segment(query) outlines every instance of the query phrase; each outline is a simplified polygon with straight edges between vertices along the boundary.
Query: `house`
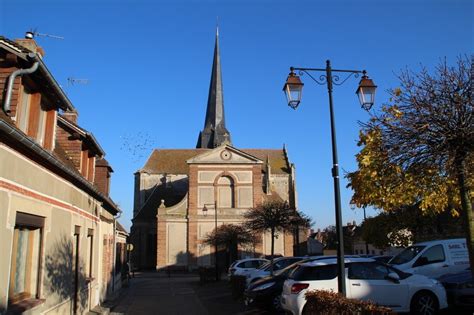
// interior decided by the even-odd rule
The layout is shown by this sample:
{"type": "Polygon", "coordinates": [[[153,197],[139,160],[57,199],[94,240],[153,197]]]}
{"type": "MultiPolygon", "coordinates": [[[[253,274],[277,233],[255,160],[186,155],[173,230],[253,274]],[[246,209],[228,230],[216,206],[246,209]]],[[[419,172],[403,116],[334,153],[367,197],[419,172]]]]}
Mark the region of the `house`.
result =
{"type": "MultiPolygon", "coordinates": [[[[250,208],[269,200],[287,201],[292,207],[297,207],[295,183],[295,167],[289,160],[286,148],[278,149],[242,149],[233,145],[225,120],[224,103],[219,46],[219,37],[216,33],[210,88],[203,130],[199,133],[196,148],[190,149],[157,149],[153,151],[143,167],[135,173],[134,214],[130,237],[134,247],[132,254],[132,262],[135,268],[177,269],[190,270],[205,266],[214,265],[216,258],[222,268],[225,260],[224,251],[215,253],[214,248],[203,243],[203,239],[220,224],[241,224],[244,220],[243,214],[250,208]]],[[[237,248],[230,249],[240,257],[267,255],[271,253],[269,232],[257,237],[255,247],[237,248]]],[[[281,233],[275,241],[275,254],[293,255],[296,239],[292,233],[281,233]]]]}
{"type": "Polygon", "coordinates": [[[77,124],[78,112],[56,81],[43,60],[44,52],[31,37],[15,41],[0,36],[0,83],[3,92],[0,96],[0,194],[0,233],[2,258],[0,262],[0,312],[31,314],[35,313],[48,314],[85,313],[97,306],[115,290],[113,276],[116,263],[117,218],[122,212],[109,196],[110,178],[112,169],[104,158],[105,153],[92,134],[77,124]]]}

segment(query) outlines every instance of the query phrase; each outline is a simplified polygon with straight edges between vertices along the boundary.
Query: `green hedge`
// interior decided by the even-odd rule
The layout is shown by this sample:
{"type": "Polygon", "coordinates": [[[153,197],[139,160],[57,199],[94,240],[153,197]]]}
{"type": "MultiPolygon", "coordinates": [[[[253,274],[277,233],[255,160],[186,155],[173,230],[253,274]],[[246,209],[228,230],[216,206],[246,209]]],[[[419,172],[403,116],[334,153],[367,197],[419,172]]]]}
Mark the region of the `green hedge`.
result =
{"type": "Polygon", "coordinates": [[[364,314],[372,314],[377,315],[394,314],[390,308],[379,306],[372,302],[345,298],[341,294],[330,291],[318,290],[309,291],[305,294],[306,298],[306,304],[303,310],[303,315],[316,314],[332,315],[335,314],[364,314]]]}

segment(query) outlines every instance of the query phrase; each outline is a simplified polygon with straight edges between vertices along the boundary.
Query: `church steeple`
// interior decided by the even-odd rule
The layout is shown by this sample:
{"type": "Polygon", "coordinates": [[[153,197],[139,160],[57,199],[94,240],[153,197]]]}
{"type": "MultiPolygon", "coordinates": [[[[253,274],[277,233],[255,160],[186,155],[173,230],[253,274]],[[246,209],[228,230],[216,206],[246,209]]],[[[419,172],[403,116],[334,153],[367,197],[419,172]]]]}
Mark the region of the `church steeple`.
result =
{"type": "Polygon", "coordinates": [[[223,94],[222,80],[219,49],[219,39],[218,26],[216,32],[213,63],[209,92],[204,129],[200,132],[196,148],[214,148],[224,143],[231,144],[231,139],[229,131],[226,129],[225,120],[223,94]]]}

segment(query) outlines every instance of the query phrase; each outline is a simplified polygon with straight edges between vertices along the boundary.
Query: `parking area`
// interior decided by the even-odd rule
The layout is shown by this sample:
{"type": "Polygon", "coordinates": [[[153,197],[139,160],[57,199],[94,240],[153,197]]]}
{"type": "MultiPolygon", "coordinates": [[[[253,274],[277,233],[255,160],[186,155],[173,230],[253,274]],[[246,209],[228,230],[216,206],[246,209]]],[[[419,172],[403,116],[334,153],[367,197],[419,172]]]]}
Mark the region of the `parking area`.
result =
{"type": "Polygon", "coordinates": [[[216,314],[234,314],[244,315],[271,314],[254,308],[247,308],[241,300],[237,300],[232,297],[232,293],[229,282],[225,280],[200,284],[198,275],[189,274],[172,274],[169,278],[167,275],[154,272],[135,273],[135,278],[132,278],[128,288],[124,288],[120,296],[113,301],[109,302],[108,305],[111,309],[111,313],[116,315],[121,314],[168,314],[172,315],[185,314],[209,315],[216,314]]]}

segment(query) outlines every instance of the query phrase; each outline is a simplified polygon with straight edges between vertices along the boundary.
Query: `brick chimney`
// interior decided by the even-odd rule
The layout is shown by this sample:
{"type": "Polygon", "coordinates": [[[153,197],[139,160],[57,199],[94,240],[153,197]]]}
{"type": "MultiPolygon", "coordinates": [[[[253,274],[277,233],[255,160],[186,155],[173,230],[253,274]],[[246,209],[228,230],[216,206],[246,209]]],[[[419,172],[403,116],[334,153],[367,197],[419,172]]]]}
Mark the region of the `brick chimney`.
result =
{"type": "Polygon", "coordinates": [[[95,168],[95,174],[94,183],[99,190],[103,193],[108,196],[110,191],[110,180],[111,174],[113,170],[106,160],[103,157],[102,159],[98,158],[96,159],[95,168]]]}
{"type": "Polygon", "coordinates": [[[39,53],[38,54],[42,59],[45,55],[45,53],[42,47],[38,46],[36,42],[33,38],[25,38],[23,39],[16,39],[15,42],[20,45],[26,48],[35,53],[39,53]]]}

